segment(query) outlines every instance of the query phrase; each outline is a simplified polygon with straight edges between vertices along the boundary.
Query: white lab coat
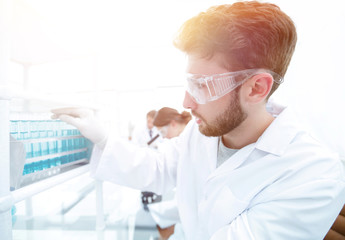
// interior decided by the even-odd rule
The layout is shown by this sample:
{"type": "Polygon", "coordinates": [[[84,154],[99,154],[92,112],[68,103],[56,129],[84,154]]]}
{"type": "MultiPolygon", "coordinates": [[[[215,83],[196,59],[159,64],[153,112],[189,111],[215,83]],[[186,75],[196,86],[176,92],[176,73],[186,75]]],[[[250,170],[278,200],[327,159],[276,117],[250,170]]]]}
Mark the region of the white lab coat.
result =
{"type": "Polygon", "coordinates": [[[177,206],[177,202],[175,196],[175,188],[170,194],[166,194],[162,196],[162,201],[157,203],[151,204],[148,205],[151,215],[155,222],[162,228],[166,228],[176,224],[176,223],[180,221],[177,206]]]}
{"type": "Polygon", "coordinates": [[[249,239],[281,239],[288,240],[309,239],[323,239],[345,202],[345,185],[344,172],[336,154],[332,153],[322,146],[308,134],[299,128],[293,115],[287,108],[276,118],[257,141],[239,150],[220,167],[216,168],[218,139],[214,137],[205,137],[198,131],[198,127],[194,122],[189,124],[181,135],[168,143],[165,153],[158,153],[146,148],[139,148],[119,139],[110,137],[104,150],[95,149],[91,160],[93,176],[127,186],[160,193],[175,186],[181,224],[187,240],[249,239]]]}
{"type": "Polygon", "coordinates": [[[149,135],[149,131],[150,131],[147,126],[147,125],[143,126],[139,126],[134,129],[132,136],[132,142],[137,145],[142,146],[148,146],[147,143],[153,138],[157,135],[159,135],[159,137],[149,146],[156,149],[158,144],[163,141],[163,139],[158,130],[156,127],[154,127],[150,130],[152,130],[152,136],[149,135]]]}

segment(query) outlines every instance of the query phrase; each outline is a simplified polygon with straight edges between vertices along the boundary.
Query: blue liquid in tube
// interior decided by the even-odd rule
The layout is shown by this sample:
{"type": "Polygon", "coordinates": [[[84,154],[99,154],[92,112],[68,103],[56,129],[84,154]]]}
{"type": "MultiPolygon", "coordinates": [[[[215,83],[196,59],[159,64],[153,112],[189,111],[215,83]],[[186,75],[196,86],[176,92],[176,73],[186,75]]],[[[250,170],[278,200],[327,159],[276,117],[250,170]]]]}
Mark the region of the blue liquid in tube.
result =
{"type": "Polygon", "coordinates": [[[13,138],[18,139],[18,121],[14,120],[12,121],[10,121],[10,134],[11,134],[13,138]]]}
{"type": "Polygon", "coordinates": [[[41,142],[34,142],[32,143],[33,153],[33,157],[37,157],[42,156],[41,147],[41,142]]]}
{"type": "Polygon", "coordinates": [[[68,156],[66,155],[64,156],[59,157],[61,158],[61,163],[62,165],[68,163],[68,156]]]}
{"type": "Polygon", "coordinates": [[[48,153],[48,142],[41,142],[41,150],[42,156],[49,154],[48,153]]]}
{"type": "Polygon", "coordinates": [[[63,147],[62,142],[64,140],[58,140],[57,143],[57,153],[61,153],[63,151],[63,147]]]}
{"type": "Polygon", "coordinates": [[[50,166],[49,159],[47,160],[41,161],[42,168],[43,170],[46,169],[50,168],[50,166]]]}
{"type": "Polygon", "coordinates": [[[56,166],[60,166],[61,164],[61,157],[56,157],[55,159],[54,157],[55,164],[56,166]]]}
{"type": "Polygon", "coordinates": [[[55,145],[56,141],[50,141],[46,144],[48,144],[48,152],[49,154],[53,154],[56,153],[56,149],[55,145]]]}
{"type": "Polygon", "coordinates": [[[75,161],[74,154],[69,154],[68,157],[68,162],[72,162],[75,161]]]}
{"type": "Polygon", "coordinates": [[[26,154],[26,158],[31,158],[33,154],[32,151],[31,143],[27,142],[28,143],[24,143],[24,146],[26,154]]]}
{"type": "Polygon", "coordinates": [[[62,143],[62,152],[67,151],[68,151],[68,146],[67,145],[68,143],[66,139],[62,139],[61,141],[62,143]]]}

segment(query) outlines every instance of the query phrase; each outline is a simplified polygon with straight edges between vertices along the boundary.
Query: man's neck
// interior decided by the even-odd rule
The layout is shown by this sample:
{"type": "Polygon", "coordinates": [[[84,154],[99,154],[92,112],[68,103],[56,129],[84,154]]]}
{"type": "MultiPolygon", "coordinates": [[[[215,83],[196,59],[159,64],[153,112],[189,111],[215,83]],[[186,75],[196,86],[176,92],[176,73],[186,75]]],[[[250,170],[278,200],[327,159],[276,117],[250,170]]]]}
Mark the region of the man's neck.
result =
{"type": "Polygon", "coordinates": [[[274,119],[272,115],[266,112],[261,115],[253,117],[249,117],[240,124],[237,128],[226,134],[222,136],[222,140],[224,145],[229,148],[236,149],[240,149],[248,145],[257,141],[258,139],[268,127],[274,119]]]}

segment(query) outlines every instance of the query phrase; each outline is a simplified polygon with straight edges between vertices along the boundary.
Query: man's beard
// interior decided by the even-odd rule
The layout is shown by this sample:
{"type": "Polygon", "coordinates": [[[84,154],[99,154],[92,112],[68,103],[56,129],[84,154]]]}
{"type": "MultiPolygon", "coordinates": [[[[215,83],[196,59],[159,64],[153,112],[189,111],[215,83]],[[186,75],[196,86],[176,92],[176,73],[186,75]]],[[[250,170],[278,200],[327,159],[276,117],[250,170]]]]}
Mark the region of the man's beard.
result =
{"type": "Polygon", "coordinates": [[[223,113],[219,114],[216,118],[212,123],[207,123],[200,115],[200,119],[203,121],[204,125],[199,125],[199,131],[206,136],[213,136],[211,137],[221,136],[228,133],[237,127],[247,118],[247,114],[243,112],[242,108],[241,108],[238,96],[238,91],[235,90],[230,104],[226,110],[223,113]]]}

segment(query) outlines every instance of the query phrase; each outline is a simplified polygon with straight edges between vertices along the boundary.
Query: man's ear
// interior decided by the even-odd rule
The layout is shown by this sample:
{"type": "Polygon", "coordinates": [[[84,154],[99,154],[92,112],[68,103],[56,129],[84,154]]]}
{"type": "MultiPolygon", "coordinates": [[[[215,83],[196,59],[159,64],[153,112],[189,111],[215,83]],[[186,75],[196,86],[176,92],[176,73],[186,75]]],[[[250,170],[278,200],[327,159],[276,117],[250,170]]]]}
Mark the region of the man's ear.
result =
{"type": "Polygon", "coordinates": [[[245,94],[246,100],[252,103],[256,103],[261,101],[265,99],[270,92],[273,84],[273,77],[268,73],[261,73],[252,77],[246,82],[244,84],[245,94]]]}

